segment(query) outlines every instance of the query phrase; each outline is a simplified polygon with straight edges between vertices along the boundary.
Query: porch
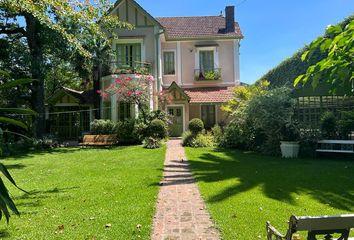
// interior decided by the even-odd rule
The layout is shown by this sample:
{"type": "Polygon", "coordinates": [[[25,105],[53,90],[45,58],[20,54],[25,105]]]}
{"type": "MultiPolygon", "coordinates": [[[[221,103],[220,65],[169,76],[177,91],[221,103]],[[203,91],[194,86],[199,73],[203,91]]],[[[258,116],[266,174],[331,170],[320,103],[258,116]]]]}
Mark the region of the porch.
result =
{"type": "Polygon", "coordinates": [[[166,104],[164,108],[172,117],[172,125],[170,128],[170,135],[174,137],[181,136],[183,132],[187,130],[189,121],[194,118],[200,118],[204,123],[206,129],[209,130],[216,125],[226,125],[228,121],[226,114],[221,110],[222,104],[226,102],[232,98],[232,88],[230,87],[189,88],[183,89],[174,82],[173,82],[167,90],[168,92],[170,101],[166,104]]]}

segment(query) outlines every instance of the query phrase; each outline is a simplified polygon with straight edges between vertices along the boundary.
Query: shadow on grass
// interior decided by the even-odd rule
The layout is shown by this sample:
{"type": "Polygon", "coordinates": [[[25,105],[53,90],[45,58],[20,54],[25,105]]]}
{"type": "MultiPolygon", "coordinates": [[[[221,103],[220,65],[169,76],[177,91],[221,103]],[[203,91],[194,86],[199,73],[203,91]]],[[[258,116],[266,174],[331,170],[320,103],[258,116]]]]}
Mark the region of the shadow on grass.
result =
{"type": "Polygon", "coordinates": [[[206,201],[213,202],[219,202],[233,196],[247,191],[253,188],[261,186],[264,194],[267,197],[292,204],[296,204],[292,194],[301,194],[305,193],[311,195],[311,197],[324,204],[328,204],[335,208],[350,211],[354,211],[354,161],[347,160],[311,159],[284,159],[273,157],[262,156],[252,153],[245,153],[233,150],[219,150],[201,154],[198,158],[190,159],[191,168],[193,169],[197,181],[206,182],[215,182],[233,179],[237,179],[239,183],[226,185],[224,189],[220,189],[220,192],[210,197],[206,201]]]}
{"type": "MultiPolygon", "coordinates": [[[[43,206],[41,199],[49,198],[51,194],[55,194],[68,192],[71,190],[77,189],[80,187],[75,186],[74,187],[60,188],[55,187],[55,188],[47,190],[39,191],[32,191],[28,193],[25,193],[20,196],[16,197],[13,197],[13,200],[17,201],[19,200],[23,200],[20,202],[16,202],[16,206],[21,207],[39,207],[43,206]]],[[[37,212],[31,212],[32,214],[37,212]]]]}
{"type": "Polygon", "coordinates": [[[0,229],[0,239],[6,238],[10,238],[11,236],[7,230],[5,229],[0,229]]]}
{"type": "Polygon", "coordinates": [[[54,148],[38,150],[26,151],[21,152],[17,152],[9,156],[5,157],[0,157],[0,160],[4,161],[6,164],[6,160],[20,160],[24,158],[31,158],[47,154],[58,154],[73,153],[79,151],[100,150],[117,150],[124,149],[129,147],[131,146],[118,146],[100,147],[91,146],[89,147],[66,147],[54,148]]]}

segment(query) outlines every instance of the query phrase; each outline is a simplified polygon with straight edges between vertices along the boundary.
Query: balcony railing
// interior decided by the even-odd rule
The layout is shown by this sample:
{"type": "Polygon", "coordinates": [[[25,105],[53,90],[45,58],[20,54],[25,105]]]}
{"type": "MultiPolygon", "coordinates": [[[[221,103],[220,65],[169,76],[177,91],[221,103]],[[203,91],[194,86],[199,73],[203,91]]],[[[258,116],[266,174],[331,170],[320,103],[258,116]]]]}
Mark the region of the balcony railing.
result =
{"type": "Polygon", "coordinates": [[[152,65],[151,63],[143,62],[133,61],[128,64],[122,64],[118,62],[111,62],[111,67],[110,72],[113,74],[136,74],[147,75],[152,74],[152,65]]]}
{"type": "Polygon", "coordinates": [[[213,69],[195,69],[195,80],[198,81],[205,81],[216,80],[220,80],[221,78],[221,68],[215,68],[213,69]]]}

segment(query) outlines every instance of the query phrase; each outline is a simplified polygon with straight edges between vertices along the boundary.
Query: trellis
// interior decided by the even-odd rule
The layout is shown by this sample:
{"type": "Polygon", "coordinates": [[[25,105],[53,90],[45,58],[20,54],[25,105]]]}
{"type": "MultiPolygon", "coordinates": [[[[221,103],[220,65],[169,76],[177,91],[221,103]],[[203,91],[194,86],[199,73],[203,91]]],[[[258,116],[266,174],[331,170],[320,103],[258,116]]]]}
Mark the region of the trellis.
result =
{"type": "Polygon", "coordinates": [[[318,127],[322,113],[329,111],[332,112],[337,116],[341,116],[340,115],[342,111],[349,111],[354,110],[354,96],[300,96],[296,98],[295,118],[304,126],[318,127]]]}

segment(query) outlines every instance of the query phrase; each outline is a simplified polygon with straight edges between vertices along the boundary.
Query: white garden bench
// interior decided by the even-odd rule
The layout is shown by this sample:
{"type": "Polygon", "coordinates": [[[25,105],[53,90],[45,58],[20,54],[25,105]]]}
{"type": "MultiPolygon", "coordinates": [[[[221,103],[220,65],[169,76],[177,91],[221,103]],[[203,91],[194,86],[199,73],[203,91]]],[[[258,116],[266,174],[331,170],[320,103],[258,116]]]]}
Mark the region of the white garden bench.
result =
{"type": "Polygon", "coordinates": [[[267,240],[292,240],[295,232],[302,231],[307,231],[308,235],[307,240],[315,240],[319,239],[315,236],[321,235],[325,235],[323,239],[328,240],[336,239],[339,240],[353,240],[353,238],[349,238],[350,230],[352,228],[354,228],[354,214],[345,214],[347,215],[327,216],[319,216],[315,217],[305,216],[298,217],[294,216],[290,216],[289,225],[286,235],[283,235],[268,222],[266,224],[267,236],[267,240]],[[332,234],[336,234],[336,233],[342,235],[338,238],[333,238],[332,234]]]}
{"type": "Polygon", "coordinates": [[[318,144],[316,151],[318,153],[354,153],[354,140],[321,140],[317,142],[318,144]]]}

